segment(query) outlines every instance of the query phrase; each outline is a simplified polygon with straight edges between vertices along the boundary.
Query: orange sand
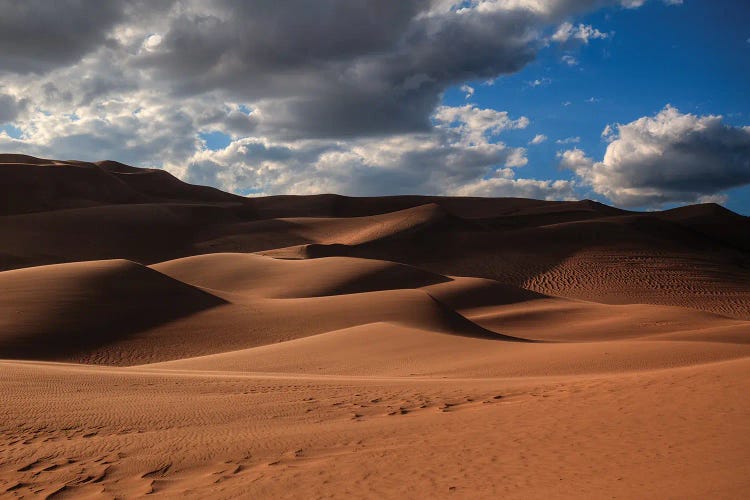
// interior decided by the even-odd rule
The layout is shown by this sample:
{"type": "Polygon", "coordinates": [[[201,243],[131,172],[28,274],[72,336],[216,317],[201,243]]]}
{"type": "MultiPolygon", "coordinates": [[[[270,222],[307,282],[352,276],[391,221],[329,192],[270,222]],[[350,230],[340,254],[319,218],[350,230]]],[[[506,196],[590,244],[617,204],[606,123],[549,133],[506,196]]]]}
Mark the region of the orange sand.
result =
{"type": "Polygon", "coordinates": [[[742,498],[750,484],[750,221],[712,204],[646,214],[626,212],[592,202],[416,197],[348,198],[334,196],[243,198],[184,183],[164,173],[112,163],[57,162],[16,155],[0,155],[0,343],[0,497],[121,498],[145,495],[188,498],[445,498],[742,498]]]}

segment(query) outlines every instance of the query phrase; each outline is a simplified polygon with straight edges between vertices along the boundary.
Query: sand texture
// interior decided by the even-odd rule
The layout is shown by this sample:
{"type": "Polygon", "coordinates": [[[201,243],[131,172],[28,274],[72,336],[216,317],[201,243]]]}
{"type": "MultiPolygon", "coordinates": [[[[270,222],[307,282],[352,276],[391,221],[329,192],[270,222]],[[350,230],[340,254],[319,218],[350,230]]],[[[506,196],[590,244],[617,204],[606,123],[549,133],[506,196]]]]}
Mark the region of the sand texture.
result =
{"type": "Polygon", "coordinates": [[[750,220],[711,203],[658,212],[628,212],[591,201],[559,202],[503,198],[288,196],[245,198],[182,182],[163,171],[136,168],[110,161],[91,163],[0,154],[0,497],[7,498],[434,498],[747,498],[750,482],[750,220]]]}

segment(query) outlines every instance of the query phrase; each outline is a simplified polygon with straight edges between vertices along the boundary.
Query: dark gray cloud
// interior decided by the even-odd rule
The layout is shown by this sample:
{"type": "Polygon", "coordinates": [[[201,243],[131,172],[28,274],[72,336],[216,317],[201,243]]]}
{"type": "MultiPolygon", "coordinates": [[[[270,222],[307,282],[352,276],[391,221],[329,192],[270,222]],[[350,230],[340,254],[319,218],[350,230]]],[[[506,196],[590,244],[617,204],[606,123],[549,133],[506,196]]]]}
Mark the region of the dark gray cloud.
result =
{"type": "Polygon", "coordinates": [[[26,100],[19,101],[13,96],[6,94],[0,93],[0,125],[6,124],[15,120],[21,111],[26,105],[26,100]]]}
{"type": "Polygon", "coordinates": [[[209,94],[249,105],[257,111],[250,123],[241,116],[229,128],[285,139],[321,137],[339,138],[429,131],[431,116],[447,87],[464,82],[517,72],[531,61],[546,42],[543,30],[553,30],[560,21],[585,10],[623,0],[535,0],[448,2],[441,0],[321,0],[314,2],[306,0],[140,0],[101,1],[97,0],[24,1],[0,0],[0,73],[47,72],[56,68],[74,69],[57,76],[76,79],[77,84],[50,82],[43,92],[72,106],[88,105],[99,97],[146,88],[178,100],[209,94]]]}
{"type": "Polygon", "coordinates": [[[658,205],[670,202],[692,202],[716,199],[721,192],[730,188],[750,184],[750,127],[735,127],[725,124],[721,116],[684,114],[675,108],[669,105],[653,117],[643,117],[630,123],[607,127],[603,135],[610,141],[603,159],[599,163],[585,156],[581,150],[575,149],[560,154],[562,167],[571,169],[595,191],[624,206],[658,205]]]}
{"type": "Polygon", "coordinates": [[[439,3],[422,0],[384,2],[380,0],[289,2],[219,0],[189,4],[168,23],[157,47],[131,60],[136,67],[145,68],[156,81],[164,82],[179,95],[193,95],[218,89],[235,99],[250,102],[263,113],[262,132],[285,137],[339,137],[424,131],[430,129],[430,117],[446,87],[469,80],[490,78],[520,70],[533,59],[543,43],[539,30],[576,11],[597,3],[593,0],[548,2],[541,11],[521,2],[489,3],[466,9],[437,9],[439,3]]]}
{"type": "Polygon", "coordinates": [[[41,73],[53,68],[68,65],[77,61],[86,53],[95,49],[105,42],[113,25],[123,19],[125,3],[95,0],[0,0],[0,73],[5,72],[26,73],[30,72],[41,73]]]}

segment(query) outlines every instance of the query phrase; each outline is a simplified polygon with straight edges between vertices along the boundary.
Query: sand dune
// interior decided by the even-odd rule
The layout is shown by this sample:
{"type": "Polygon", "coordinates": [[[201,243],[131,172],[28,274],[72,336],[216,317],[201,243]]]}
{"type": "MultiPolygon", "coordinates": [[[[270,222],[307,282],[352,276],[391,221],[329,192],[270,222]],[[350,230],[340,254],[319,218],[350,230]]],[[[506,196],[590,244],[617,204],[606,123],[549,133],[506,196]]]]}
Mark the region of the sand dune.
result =
{"type": "Polygon", "coordinates": [[[373,323],[271,345],[244,350],[153,364],[148,366],[159,368],[221,372],[233,371],[248,372],[399,377],[489,377],[494,378],[617,373],[678,367],[747,357],[750,353],[750,345],[739,346],[729,343],[706,341],[680,342],[673,338],[644,341],[611,341],[604,343],[501,343],[489,338],[466,338],[384,323],[373,323]]]}
{"type": "Polygon", "coordinates": [[[36,212],[54,209],[71,208],[116,204],[126,204],[187,199],[192,201],[239,202],[241,198],[212,188],[185,184],[164,171],[152,169],[140,169],[109,161],[94,163],[75,161],[55,161],[14,154],[0,154],[0,192],[3,203],[0,207],[0,215],[36,212]]]}
{"type": "Polygon", "coordinates": [[[438,332],[497,340],[516,340],[509,336],[487,330],[473,323],[431,296],[423,287],[451,279],[395,263],[359,259],[335,258],[310,261],[278,261],[269,257],[241,254],[212,254],[181,259],[153,266],[153,270],[128,261],[99,261],[43,266],[0,273],[0,285],[5,292],[2,299],[3,309],[14,313],[3,317],[0,351],[2,357],[126,365],[188,357],[267,344],[382,321],[438,332]]]}
{"type": "MultiPolygon", "coordinates": [[[[422,229],[432,227],[450,217],[439,205],[433,203],[379,215],[341,218],[321,218],[313,217],[279,218],[227,225],[218,227],[215,235],[205,235],[206,240],[199,244],[199,248],[214,251],[226,251],[234,249],[242,249],[246,251],[270,250],[270,253],[287,251],[286,247],[293,247],[298,245],[321,244],[357,245],[380,240],[385,240],[422,229]]],[[[288,249],[295,253],[297,249],[288,249]]]]}
{"type": "Polygon", "coordinates": [[[121,260],[112,260],[43,266],[0,273],[0,308],[4,312],[0,319],[0,357],[26,359],[67,359],[83,352],[91,352],[126,338],[138,332],[172,320],[223,304],[221,299],[132,262],[121,260]]]}
{"type": "Polygon", "coordinates": [[[22,196],[10,193],[4,198],[10,207],[0,219],[0,269],[85,260],[124,258],[146,264],[199,254],[223,252],[260,253],[278,258],[303,259],[338,256],[397,261],[439,274],[487,278],[546,294],[613,304],[641,303],[682,306],[750,320],[750,220],[713,204],[643,214],[623,211],[587,200],[576,202],[547,202],[534,200],[419,197],[350,198],[333,195],[255,198],[223,197],[184,183],[159,171],[139,169],[112,162],[58,162],[11,155],[0,157],[0,174],[10,172],[6,186],[25,183],[31,186],[22,196]],[[112,189],[98,188],[93,176],[130,194],[107,199],[112,189]],[[47,181],[63,187],[44,189],[47,181]]]}
{"type": "Polygon", "coordinates": [[[150,267],[179,280],[198,286],[226,292],[239,292],[271,298],[295,298],[353,294],[383,290],[410,289],[450,281],[448,277],[428,272],[414,267],[391,262],[340,257],[336,257],[306,261],[286,261],[253,254],[211,254],[168,261],[150,267]]]}
{"type": "Polygon", "coordinates": [[[749,219],[711,203],[651,213],[628,212],[588,200],[576,202],[412,196],[353,198],[333,195],[244,198],[184,183],[164,172],[111,162],[60,161],[0,154],[0,455],[0,497],[137,497],[145,495],[195,498],[284,497],[742,498],[750,485],[750,239],[749,219]]]}

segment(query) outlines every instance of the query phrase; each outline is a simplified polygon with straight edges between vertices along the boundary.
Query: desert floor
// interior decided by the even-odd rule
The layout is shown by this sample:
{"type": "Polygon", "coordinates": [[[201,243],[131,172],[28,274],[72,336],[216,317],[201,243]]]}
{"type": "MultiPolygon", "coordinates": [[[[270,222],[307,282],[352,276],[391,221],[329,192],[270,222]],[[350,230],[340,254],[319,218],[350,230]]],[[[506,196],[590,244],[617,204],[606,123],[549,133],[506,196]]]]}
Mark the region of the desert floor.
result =
{"type": "Polygon", "coordinates": [[[750,485],[750,246],[748,219],[710,204],[648,214],[626,212],[592,202],[545,202],[511,199],[279,197],[245,200],[119,164],[61,162],[6,155],[0,174],[38,187],[4,206],[0,220],[0,497],[127,498],[145,495],[190,498],[746,498],[750,485]]]}

